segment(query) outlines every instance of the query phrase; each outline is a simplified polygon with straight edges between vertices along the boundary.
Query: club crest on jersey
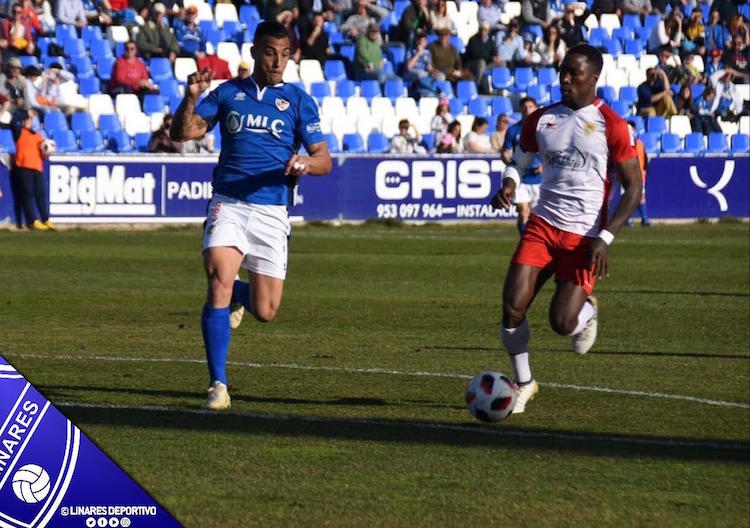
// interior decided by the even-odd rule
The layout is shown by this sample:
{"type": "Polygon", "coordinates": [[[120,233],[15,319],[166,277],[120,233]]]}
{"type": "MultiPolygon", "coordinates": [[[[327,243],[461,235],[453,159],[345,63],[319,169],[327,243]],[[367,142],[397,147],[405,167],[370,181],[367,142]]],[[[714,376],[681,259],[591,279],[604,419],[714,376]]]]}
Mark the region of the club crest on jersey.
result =
{"type": "Polygon", "coordinates": [[[596,123],[592,122],[587,122],[584,126],[584,133],[586,136],[590,136],[596,131],[597,127],[596,123]]]}
{"type": "Polygon", "coordinates": [[[288,101],[284,99],[279,98],[275,99],[275,104],[278,109],[279,110],[283,112],[284,111],[288,108],[290,104],[289,101],[288,101]]]}

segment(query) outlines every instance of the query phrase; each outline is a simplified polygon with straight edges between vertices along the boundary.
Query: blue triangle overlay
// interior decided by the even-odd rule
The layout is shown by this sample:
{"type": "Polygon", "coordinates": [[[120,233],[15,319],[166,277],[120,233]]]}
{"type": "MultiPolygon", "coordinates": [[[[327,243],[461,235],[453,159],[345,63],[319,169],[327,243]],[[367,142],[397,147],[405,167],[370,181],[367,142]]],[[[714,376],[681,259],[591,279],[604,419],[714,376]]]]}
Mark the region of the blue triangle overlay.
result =
{"type": "Polygon", "coordinates": [[[180,527],[179,523],[108,457],[0,355],[0,528],[93,527],[101,526],[130,528],[149,527],[180,527]]]}

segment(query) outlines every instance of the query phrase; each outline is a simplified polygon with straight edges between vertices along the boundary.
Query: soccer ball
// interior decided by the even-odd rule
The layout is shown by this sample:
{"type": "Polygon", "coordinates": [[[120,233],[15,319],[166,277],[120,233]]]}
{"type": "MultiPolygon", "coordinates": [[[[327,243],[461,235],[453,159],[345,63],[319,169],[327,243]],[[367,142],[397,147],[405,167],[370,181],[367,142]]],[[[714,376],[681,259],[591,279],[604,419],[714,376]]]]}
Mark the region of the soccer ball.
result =
{"type": "Polygon", "coordinates": [[[466,403],[471,414],[476,418],[485,422],[500,422],[510,415],[516,403],[518,393],[518,389],[514,382],[504,374],[490,371],[484,371],[475,376],[469,383],[466,393],[466,403]]]}
{"type": "Polygon", "coordinates": [[[42,148],[45,150],[47,154],[51,154],[55,152],[56,150],[56,142],[52,139],[45,139],[42,144],[42,148]]]}

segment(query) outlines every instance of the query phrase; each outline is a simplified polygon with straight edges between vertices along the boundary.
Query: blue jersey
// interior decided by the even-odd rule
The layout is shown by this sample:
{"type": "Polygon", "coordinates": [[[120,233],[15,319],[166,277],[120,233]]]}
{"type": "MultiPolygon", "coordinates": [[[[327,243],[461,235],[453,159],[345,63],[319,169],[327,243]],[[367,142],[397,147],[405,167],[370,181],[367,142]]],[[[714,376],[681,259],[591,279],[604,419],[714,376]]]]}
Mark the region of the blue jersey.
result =
{"type": "MultiPolygon", "coordinates": [[[[519,121],[519,122],[509,127],[506,134],[504,149],[513,151],[520,142],[523,121],[519,121]]],[[[541,173],[536,174],[535,170],[541,165],[541,161],[537,153],[534,158],[526,173],[522,175],[521,182],[527,184],[541,184],[541,173]]]]}
{"type": "Polygon", "coordinates": [[[306,147],[326,140],[321,131],[317,105],[312,98],[294,85],[280,83],[260,90],[252,78],[234,79],[221,84],[206,97],[196,108],[196,113],[209,123],[209,131],[219,121],[222,140],[219,162],[214,172],[214,192],[255,204],[272,205],[287,205],[291,179],[283,174],[286,163],[302,144],[306,147]]]}

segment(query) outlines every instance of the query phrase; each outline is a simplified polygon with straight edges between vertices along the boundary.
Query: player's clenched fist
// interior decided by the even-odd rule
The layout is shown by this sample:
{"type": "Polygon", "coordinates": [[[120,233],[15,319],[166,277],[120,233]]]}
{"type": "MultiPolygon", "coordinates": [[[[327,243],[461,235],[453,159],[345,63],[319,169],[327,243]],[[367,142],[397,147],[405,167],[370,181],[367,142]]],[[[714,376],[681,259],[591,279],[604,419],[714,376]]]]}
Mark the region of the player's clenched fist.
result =
{"type": "Polygon", "coordinates": [[[212,78],[212,70],[205,68],[201,71],[197,71],[189,75],[187,79],[187,87],[190,95],[197,98],[202,93],[209,88],[212,78]]]}
{"type": "Polygon", "coordinates": [[[492,208],[509,210],[513,203],[515,192],[515,182],[509,178],[504,178],[503,187],[496,193],[491,202],[492,208]]]}

